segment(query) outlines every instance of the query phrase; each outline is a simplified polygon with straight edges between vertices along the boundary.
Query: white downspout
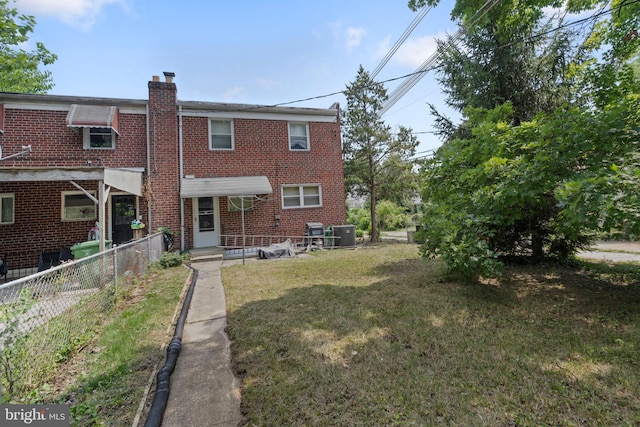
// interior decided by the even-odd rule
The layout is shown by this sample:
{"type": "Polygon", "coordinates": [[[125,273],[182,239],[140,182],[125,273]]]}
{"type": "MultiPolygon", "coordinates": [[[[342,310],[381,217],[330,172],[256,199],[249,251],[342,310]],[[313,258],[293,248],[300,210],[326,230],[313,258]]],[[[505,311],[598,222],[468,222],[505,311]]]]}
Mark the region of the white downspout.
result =
{"type": "MultiPolygon", "coordinates": [[[[180,176],[179,185],[179,191],[182,187],[182,182],[184,178],[183,153],[183,122],[182,107],[180,104],[179,109],[179,172],[180,176]]],[[[184,203],[184,199],[180,196],[180,249],[182,253],[185,249],[185,220],[184,203]]]]}

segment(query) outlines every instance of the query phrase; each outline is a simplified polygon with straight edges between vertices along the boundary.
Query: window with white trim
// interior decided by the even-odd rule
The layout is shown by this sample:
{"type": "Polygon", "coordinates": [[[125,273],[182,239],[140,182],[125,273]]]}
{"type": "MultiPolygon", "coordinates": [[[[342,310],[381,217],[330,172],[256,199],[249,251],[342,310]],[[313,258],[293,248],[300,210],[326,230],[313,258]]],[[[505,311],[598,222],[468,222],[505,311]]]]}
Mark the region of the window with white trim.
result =
{"type": "MultiPolygon", "coordinates": [[[[96,211],[96,204],[87,195],[82,192],[68,192],[62,192],[62,210],[62,221],[92,220],[97,218],[96,211]]],[[[94,196],[95,198],[95,192],[90,192],[94,196]]]]}
{"type": "Polygon", "coordinates": [[[83,128],[83,145],[84,149],[115,149],[116,133],[111,127],[90,127],[88,128],[83,128]]]}
{"type": "Polygon", "coordinates": [[[228,196],[228,212],[241,212],[243,207],[245,212],[253,209],[253,204],[254,198],[251,196],[246,196],[242,197],[238,196],[228,196]]]}
{"type": "Polygon", "coordinates": [[[307,151],[310,149],[309,144],[309,140],[308,123],[297,123],[289,122],[289,146],[290,150],[298,150],[307,151]]]}
{"type": "Polygon", "coordinates": [[[318,185],[297,185],[293,186],[282,186],[282,196],[283,208],[293,208],[314,207],[318,207],[322,206],[321,187],[318,185]]]}
{"type": "Polygon", "coordinates": [[[2,193],[0,196],[0,224],[5,225],[9,224],[13,224],[15,219],[15,197],[13,193],[2,193]]]}
{"type": "Polygon", "coordinates": [[[210,120],[210,127],[209,146],[210,150],[234,150],[233,131],[233,122],[230,120],[215,120],[214,119],[210,120]]]}

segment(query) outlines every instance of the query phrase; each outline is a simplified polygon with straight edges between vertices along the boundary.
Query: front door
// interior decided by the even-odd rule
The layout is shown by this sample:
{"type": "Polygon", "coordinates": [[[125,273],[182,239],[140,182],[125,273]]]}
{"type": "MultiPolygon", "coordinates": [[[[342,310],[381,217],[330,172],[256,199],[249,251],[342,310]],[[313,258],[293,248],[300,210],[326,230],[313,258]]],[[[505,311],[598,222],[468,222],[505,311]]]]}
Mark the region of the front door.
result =
{"type": "Polygon", "coordinates": [[[194,225],[194,247],[198,248],[215,246],[219,245],[219,229],[218,206],[218,197],[200,197],[193,199],[194,225]]]}
{"type": "Polygon", "coordinates": [[[133,239],[133,231],[131,228],[131,222],[136,218],[135,199],[135,195],[112,195],[111,209],[112,215],[112,236],[113,244],[119,244],[128,242],[133,239]]]}

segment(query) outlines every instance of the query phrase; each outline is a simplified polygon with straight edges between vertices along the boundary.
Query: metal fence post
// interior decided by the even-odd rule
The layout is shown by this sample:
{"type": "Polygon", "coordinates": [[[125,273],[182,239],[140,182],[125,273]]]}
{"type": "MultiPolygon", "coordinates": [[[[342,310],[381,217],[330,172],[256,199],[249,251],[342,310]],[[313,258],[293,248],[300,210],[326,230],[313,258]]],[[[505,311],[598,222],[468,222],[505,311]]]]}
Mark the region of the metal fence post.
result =
{"type": "Polygon", "coordinates": [[[117,249],[113,251],[113,262],[114,268],[113,266],[114,276],[114,295],[117,295],[118,291],[118,274],[119,276],[118,267],[118,258],[117,253],[118,255],[118,251],[117,249]]]}

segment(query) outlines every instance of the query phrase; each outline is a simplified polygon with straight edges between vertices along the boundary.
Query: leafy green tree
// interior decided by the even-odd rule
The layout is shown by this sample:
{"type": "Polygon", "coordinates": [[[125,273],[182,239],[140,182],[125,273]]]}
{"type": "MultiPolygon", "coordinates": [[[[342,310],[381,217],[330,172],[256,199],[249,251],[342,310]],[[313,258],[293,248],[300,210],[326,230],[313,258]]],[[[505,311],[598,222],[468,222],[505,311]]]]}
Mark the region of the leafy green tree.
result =
{"type": "MultiPolygon", "coordinates": [[[[380,184],[378,190],[378,199],[391,201],[395,204],[410,210],[415,207],[415,201],[419,194],[419,186],[417,166],[415,161],[408,160],[405,153],[391,153],[383,162],[380,169],[380,184]]],[[[395,136],[397,139],[408,141],[415,139],[407,128],[401,128],[401,133],[395,136]]]]}
{"type": "Polygon", "coordinates": [[[20,93],[45,93],[53,87],[52,77],[50,71],[42,71],[39,65],[49,65],[55,62],[57,56],[48,51],[41,42],[37,42],[34,50],[30,51],[25,50],[19,47],[29,41],[29,34],[33,32],[36,22],[33,16],[20,14],[17,9],[9,6],[9,0],[0,0],[0,91],[20,93]]]}
{"type": "Polygon", "coordinates": [[[389,200],[380,200],[376,207],[376,212],[380,230],[384,230],[391,231],[403,228],[407,226],[410,218],[405,208],[389,200]]]}
{"type": "MultiPolygon", "coordinates": [[[[488,14],[492,18],[464,28],[461,49],[452,43],[442,44],[443,72],[442,82],[447,89],[449,104],[463,113],[463,121],[459,127],[443,116],[435,115],[446,142],[426,168],[424,242],[422,249],[425,256],[442,256],[450,270],[463,274],[466,278],[499,274],[502,259],[514,256],[568,258],[587,244],[596,232],[623,225],[632,230],[638,230],[638,207],[635,189],[640,188],[639,156],[637,148],[639,131],[638,80],[630,63],[639,50],[634,31],[638,26],[638,4],[613,3],[623,7],[580,39],[579,34],[559,31],[546,40],[536,34],[547,34],[547,25],[538,23],[543,2],[530,2],[515,10],[512,2],[503,2],[488,14]]],[[[464,23],[471,21],[473,2],[458,0],[453,12],[464,23]]],[[[588,2],[575,2],[572,7],[578,9],[593,6],[588,2]]]]}
{"type": "Polygon", "coordinates": [[[394,135],[389,127],[380,117],[380,112],[387,97],[386,90],[382,84],[374,81],[361,65],[354,82],[348,85],[345,92],[347,100],[347,108],[342,114],[343,153],[345,176],[347,191],[360,196],[368,196],[371,216],[371,242],[379,239],[376,223],[376,206],[381,188],[394,177],[392,170],[397,170],[398,164],[405,165],[415,153],[418,142],[411,130],[401,127],[399,132],[394,135]]]}
{"type": "Polygon", "coordinates": [[[371,225],[370,210],[366,207],[349,207],[347,211],[347,218],[348,224],[351,224],[355,226],[356,230],[360,230],[363,232],[369,232],[371,225]]]}

